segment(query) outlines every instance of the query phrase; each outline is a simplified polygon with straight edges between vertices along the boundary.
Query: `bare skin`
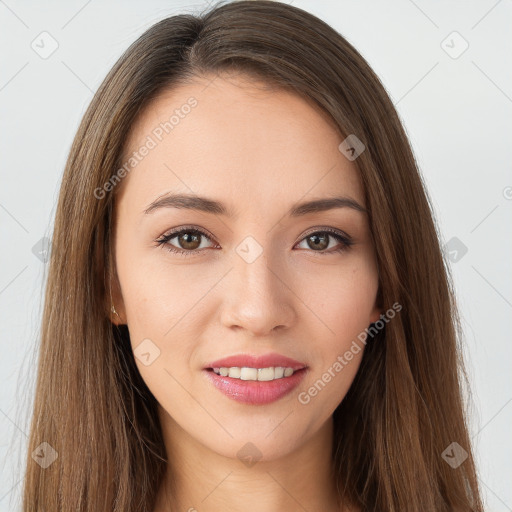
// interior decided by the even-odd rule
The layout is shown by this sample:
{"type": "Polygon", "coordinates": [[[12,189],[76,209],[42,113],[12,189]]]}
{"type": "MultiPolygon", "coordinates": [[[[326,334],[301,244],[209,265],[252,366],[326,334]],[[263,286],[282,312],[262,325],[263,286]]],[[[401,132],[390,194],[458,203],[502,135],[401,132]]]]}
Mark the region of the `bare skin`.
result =
{"type": "Polygon", "coordinates": [[[122,181],[115,217],[115,257],[118,280],[114,283],[113,296],[118,315],[113,321],[127,323],[134,352],[143,340],[151,339],[150,352],[159,354],[148,366],[135,357],[141,375],[160,404],[159,414],[169,461],[168,474],[161,487],[154,512],[197,511],[355,511],[338,505],[335,479],[331,473],[332,413],[350,388],[364,354],[362,349],[306,404],[299,400],[351,345],[370,323],[378,320],[382,311],[377,307],[378,271],[366,213],[347,206],[290,218],[288,211],[296,203],[338,196],[347,197],[366,207],[356,166],[337,150],[343,139],[323,113],[302,98],[281,90],[264,90],[264,85],[244,77],[224,75],[201,80],[166,91],[150,104],[134,126],[125,151],[125,157],[142,146],[155,129],[192,96],[198,101],[122,181]],[[242,353],[258,355],[274,351],[307,364],[308,370],[299,386],[284,397],[264,405],[242,404],[222,394],[205,376],[205,365],[214,359],[242,353]],[[153,202],[168,193],[192,194],[223,202],[234,216],[166,206],[144,213],[153,202]],[[173,229],[183,227],[204,230],[209,236],[198,235],[196,249],[187,237],[177,235],[160,246],[156,241],[173,229]],[[261,247],[261,254],[249,263],[236,249],[250,235],[252,252],[261,247]],[[348,248],[324,229],[328,228],[349,235],[353,243],[348,248]],[[250,466],[236,454],[246,445],[258,461],[250,466]],[[168,251],[168,247],[191,253],[186,256],[168,251]]]}

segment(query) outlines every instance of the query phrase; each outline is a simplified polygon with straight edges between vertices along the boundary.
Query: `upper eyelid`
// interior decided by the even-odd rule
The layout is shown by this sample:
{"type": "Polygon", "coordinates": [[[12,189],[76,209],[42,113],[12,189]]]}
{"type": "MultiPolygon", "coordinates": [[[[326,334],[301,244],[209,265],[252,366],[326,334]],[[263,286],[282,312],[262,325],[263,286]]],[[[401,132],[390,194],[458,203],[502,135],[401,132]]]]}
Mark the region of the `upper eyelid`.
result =
{"type": "Polygon", "coordinates": [[[216,238],[203,228],[185,226],[182,228],[178,228],[165,233],[161,235],[158,239],[169,239],[175,237],[181,233],[186,232],[198,232],[213,241],[216,238]]]}
{"type": "MultiPolygon", "coordinates": [[[[301,237],[297,243],[301,242],[306,237],[319,232],[325,232],[333,236],[337,235],[345,239],[345,243],[352,245],[354,242],[353,237],[341,229],[324,226],[317,226],[312,228],[311,228],[301,237]]],[[[213,242],[216,238],[203,228],[191,226],[183,226],[162,235],[156,241],[163,240],[168,241],[173,238],[184,232],[197,232],[211,240],[213,242]]]]}

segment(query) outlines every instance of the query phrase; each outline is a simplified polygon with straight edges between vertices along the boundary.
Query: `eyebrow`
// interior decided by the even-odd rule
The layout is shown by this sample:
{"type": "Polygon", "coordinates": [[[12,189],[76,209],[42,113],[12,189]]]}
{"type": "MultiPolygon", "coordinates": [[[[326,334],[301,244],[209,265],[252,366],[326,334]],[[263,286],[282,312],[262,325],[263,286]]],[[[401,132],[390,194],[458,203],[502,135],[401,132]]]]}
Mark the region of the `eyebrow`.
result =
{"type": "MultiPolygon", "coordinates": [[[[221,202],[208,198],[195,195],[185,194],[168,194],[153,201],[144,211],[145,215],[161,208],[172,208],[194,210],[201,211],[212,214],[226,216],[230,218],[235,217],[235,213],[229,208],[221,202]]],[[[363,213],[367,213],[367,210],[356,201],[349,197],[330,197],[294,204],[287,214],[290,217],[298,217],[339,208],[350,208],[363,213]]]]}

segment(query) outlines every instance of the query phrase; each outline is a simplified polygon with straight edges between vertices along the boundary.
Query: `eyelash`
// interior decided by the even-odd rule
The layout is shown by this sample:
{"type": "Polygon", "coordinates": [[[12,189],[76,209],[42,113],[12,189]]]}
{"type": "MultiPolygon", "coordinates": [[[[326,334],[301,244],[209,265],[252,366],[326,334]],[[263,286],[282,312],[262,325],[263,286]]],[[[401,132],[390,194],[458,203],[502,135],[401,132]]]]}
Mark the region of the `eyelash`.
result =
{"type": "MultiPolygon", "coordinates": [[[[189,250],[179,249],[169,243],[169,241],[184,233],[195,234],[199,234],[211,240],[213,238],[209,234],[202,230],[194,227],[185,227],[161,236],[160,238],[155,241],[158,246],[165,247],[170,252],[179,254],[185,257],[191,256],[200,251],[196,250],[189,250]]],[[[299,242],[299,243],[311,236],[317,234],[322,234],[327,233],[335,239],[342,243],[341,247],[335,250],[311,251],[321,255],[336,254],[341,253],[349,249],[354,243],[350,237],[338,231],[331,228],[323,228],[325,229],[310,232],[303,237],[299,242]]]]}

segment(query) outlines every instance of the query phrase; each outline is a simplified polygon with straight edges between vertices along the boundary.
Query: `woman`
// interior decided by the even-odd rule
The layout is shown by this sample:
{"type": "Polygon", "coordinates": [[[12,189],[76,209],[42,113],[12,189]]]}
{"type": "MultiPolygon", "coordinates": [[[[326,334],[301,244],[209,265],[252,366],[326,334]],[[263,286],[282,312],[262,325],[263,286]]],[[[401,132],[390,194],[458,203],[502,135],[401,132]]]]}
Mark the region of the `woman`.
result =
{"type": "Polygon", "coordinates": [[[465,419],[461,385],[460,329],[450,276],[443,260],[431,206],[403,127],[383,86],[360,54],[327,24],[303,10],[277,2],[258,0],[221,4],[201,16],[183,15],[163,19],[140,37],[116,63],[93,98],[76,135],[66,167],[57,209],[46,295],[34,415],[31,430],[23,510],[140,511],[292,510],[325,511],[483,511],[465,419]]]}

